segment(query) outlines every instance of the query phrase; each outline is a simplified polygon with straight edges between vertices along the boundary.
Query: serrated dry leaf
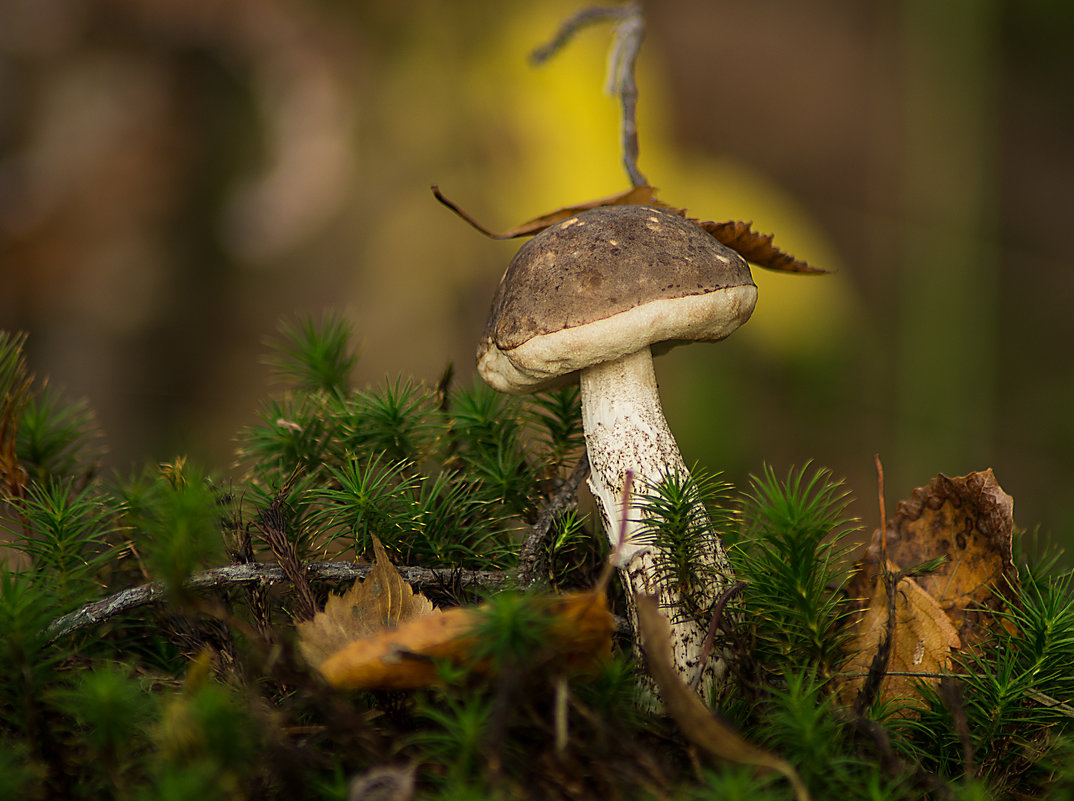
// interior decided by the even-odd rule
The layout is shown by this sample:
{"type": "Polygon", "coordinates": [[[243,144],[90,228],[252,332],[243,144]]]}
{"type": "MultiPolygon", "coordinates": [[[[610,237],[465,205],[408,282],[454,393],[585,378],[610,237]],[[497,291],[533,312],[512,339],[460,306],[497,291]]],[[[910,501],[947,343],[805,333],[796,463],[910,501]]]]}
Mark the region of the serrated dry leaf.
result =
{"type": "Polygon", "coordinates": [[[656,188],[647,185],[637,186],[619,194],[556,210],[523,223],[499,234],[490,231],[455,203],[444,196],[437,185],[430,187],[438,200],[477,230],[492,239],[501,240],[534,235],[581,212],[600,207],[619,205],[641,205],[665,209],[694,222],[723,244],[739,253],[744,259],[764,268],[780,271],[821,274],[829,271],[813,267],[773,246],[773,236],[753,232],[749,222],[702,222],[688,215],[687,210],[667,204],[656,197],[656,188]]]}
{"type": "Polygon", "coordinates": [[[636,607],[646,663],[660,693],[661,699],[685,737],[697,747],[716,758],[776,772],[782,775],[790,782],[799,801],[808,801],[810,795],[797,773],[789,763],[748,742],[733,728],[719,719],[682,680],[671,659],[671,634],[669,620],[659,609],[658,601],[650,596],[636,596],[636,607]]]}
{"type": "MultiPolygon", "coordinates": [[[[887,531],[886,558],[905,569],[942,556],[947,560],[935,572],[916,578],[920,588],[933,597],[954,624],[964,647],[975,645],[997,625],[995,611],[1002,610],[1018,578],[1012,555],[1013,522],[1013,499],[998,486],[992,469],[951,478],[941,474],[899,503],[887,531]]],[[[877,530],[862,560],[862,569],[849,588],[852,595],[869,596],[876,581],[881,555],[881,535],[877,530]]]]}
{"type": "MultiPolygon", "coordinates": [[[[949,669],[952,651],[960,648],[961,642],[954,625],[936,600],[925,591],[914,578],[902,577],[895,587],[895,622],[885,676],[880,686],[879,697],[884,700],[907,699],[916,695],[915,680],[924,680],[939,685],[939,677],[922,678],[895,674],[912,673],[931,674],[949,669]]],[[[878,580],[865,612],[855,627],[855,636],[849,647],[854,654],[843,669],[853,676],[841,687],[841,696],[848,705],[853,703],[885,635],[890,608],[886,581],[878,580]]],[[[889,562],[889,571],[898,573],[897,566],[889,562]]]]}
{"type": "Polygon", "coordinates": [[[380,542],[373,537],[374,561],[372,569],[364,581],[356,581],[344,595],[330,593],[323,611],[316,614],[312,620],[298,623],[299,649],[310,665],[319,666],[329,657],[351,643],[417,618],[440,614],[428,599],[413,590],[394,567],[380,542]]]}
{"type": "MultiPolygon", "coordinates": [[[[473,664],[478,643],[473,631],[483,620],[480,607],[459,607],[421,618],[346,645],[321,663],[318,668],[330,685],[343,689],[412,689],[431,685],[438,680],[437,661],[457,665],[473,664]]],[[[608,609],[603,592],[592,591],[558,596],[534,596],[529,600],[554,620],[549,628],[547,647],[542,657],[559,669],[586,671],[610,657],[614,621],[608,609]]],[[[476,672],[486,670],[488,665],[471,665],[476,672]]]]}
{"type": "Polygon", "coordinates": [[[813,267],[773,246],[773,235],[754,232],[751,227],[753,223],[737,221],[718,223],[709,221],[697,223],[719,241],[737,252],[747,261],[772,270],[803,273],[821,274],[829,271],[813,267]]]}

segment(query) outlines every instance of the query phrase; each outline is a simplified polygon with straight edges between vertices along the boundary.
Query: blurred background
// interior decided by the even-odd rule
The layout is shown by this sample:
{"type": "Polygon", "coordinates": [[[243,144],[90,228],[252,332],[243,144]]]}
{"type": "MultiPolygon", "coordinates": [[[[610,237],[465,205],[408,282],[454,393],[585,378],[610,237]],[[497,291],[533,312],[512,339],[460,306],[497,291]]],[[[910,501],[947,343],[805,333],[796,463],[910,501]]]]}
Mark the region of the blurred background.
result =
{"type": "MultiPolygon", "coordinates": [[[[558,0],[511,4],[496,0],[0,0],[0,328],[28,331],[31,367],[96,408],[114,469],[185,455],[211,467],[231,464],[237,433],[273,386],[262,355],[281,318],[333,309],[348,316],[359,334],[359,385],[402,375],[433,383],[451,361],[462,384],[474,380],[473,354],[496,282],[519,243],[487,241],[433,201],[432,182],[491,228],[503,229],[552,209],[619,192],[630,185],[620,165],[618,103],[602,92],[610,27],[588,28],[551,63],[533,69],[526,56],[582,5],[558,0]]],[[[1069,251],[1074,170],[1074,4],[1049,0],[771,0],[753,4],[706,0],[651,0],[639,69],[640,168],[664,200],[707,220],[749,219],[784,249],[835,274],[803,277],[754,269],[761,296],[752,322],[722,344],[677,349],[657,363],[668,417],[686,456],[741,482],[768,461],[780,474],[811,459],[845,478],[858,500],[853,510],[873,527],[876,520],[874,452],[884,459],[889,507],[940,471],[954,476],[989,466],[1014,499],[1017,524],[1061,540],[1074,538],[1074,278],[1069,251]]]]}

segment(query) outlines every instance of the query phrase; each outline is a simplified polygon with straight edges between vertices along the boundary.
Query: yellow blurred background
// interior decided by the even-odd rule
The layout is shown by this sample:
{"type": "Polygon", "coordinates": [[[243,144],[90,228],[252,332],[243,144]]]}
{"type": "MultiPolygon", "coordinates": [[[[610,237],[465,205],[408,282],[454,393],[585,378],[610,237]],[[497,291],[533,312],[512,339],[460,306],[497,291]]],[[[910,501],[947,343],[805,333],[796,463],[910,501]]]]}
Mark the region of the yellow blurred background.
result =
{"type": "MultiPolygon", "coordinates": [[[[333,309],[348,315],[359,334],[361,386],[402,375],[433,383],[450,361],[461,384],[474,380],[473,354],[495,284],[519,243],[488,241],[433,201],[432,183],[493,229],[628,188],[620,161],[618,105],[603,92],[610,27],[588,28],[552,62],[535,69],[526,59],[580,3],[396,0],[0,0],[0,328],[28,331],[32,368],[96,408],[115,469],[183,454],[210,466],[230,463],[237,433],[272,387],[264,346],[281,318],[333,309]]],[[[1063,540],[1074,536],[1074,314],[1069,249],[1074,143],[1074,6],[1042,0],[828,0],[751,3],[651,0],[639,69],[640,168],[665,200],[707,220],[749,219],[786,251],[835,273],[821,278],[754,271],[761,297],[751,323],[722,344],[677,349],[657,363],[668,417],[686,455],[740,483],[766,461],[780,472],[811,459],[845,477],[858,499],[854,512],[876,525],[874,452],[886,462],[889,506],[940,471],[955,475],[990,466],[1016,501],[1016,522],[1063,540]]]]}

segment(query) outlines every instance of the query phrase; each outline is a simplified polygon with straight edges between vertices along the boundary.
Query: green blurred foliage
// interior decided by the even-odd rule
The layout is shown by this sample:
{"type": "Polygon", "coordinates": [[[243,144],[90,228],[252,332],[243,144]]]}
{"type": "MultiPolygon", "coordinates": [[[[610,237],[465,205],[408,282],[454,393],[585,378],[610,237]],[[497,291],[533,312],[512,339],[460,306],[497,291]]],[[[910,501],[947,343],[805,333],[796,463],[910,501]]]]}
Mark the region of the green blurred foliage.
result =
{"type": "MultiPolygon", "coordinates": [[[[4,256],[0,327],[31,331],[30,361],[98,409],[114,466],[188,453],[210,464],[229,460],[232,432],[251,422],[270,375],[257,365],[261,337],[282,315],[331,308],[349,317],[360,331],[358,386],[410,378],[432,384],[450,361],[466,386],[489,297],[516,244],[486,241],[431,200],[432,182],[493,228],[623,189],[616,102],[602,93],[609,31],[589,29],[549,65],[532,69],[525,56],[580,4],[561,0],[506,5],[488,0],[409,3],[257,0],[239,5],[171,0],[40,7],[10,0],[0,41],[0,242],[4,256]]],[[[1074,477],[1074,381],[1069,366],[1071,277],[1063,234],[1069,228],[1071,39],[1074,18],[1062,3],[976,0],[734,4],[671,1],[646,4],[649,26],[639,72],[641,169],[666,199],[705,219],[751,219],[780,246],[837,274],[806,278],[755,272],[761,299],[751,324],[720,346],[678,349],[658,366],[669,418],[686,455],[741,481],[761,459],[779,467],[815,459],[847,478],[858,499],[871,498],[873,452],[886,457],[891,495],[902,497],[940,471],[960,474],[990,466],[1019,503],[1019,523],[1053,532],[1071,531],[1074,513],[1061,498],[1074,477]]],[[[65,454],[62,433],[36,441],[44,468],[65,454]]],[[[870,502],[858,500],[859,516],[875,515],[870,502]]]]}

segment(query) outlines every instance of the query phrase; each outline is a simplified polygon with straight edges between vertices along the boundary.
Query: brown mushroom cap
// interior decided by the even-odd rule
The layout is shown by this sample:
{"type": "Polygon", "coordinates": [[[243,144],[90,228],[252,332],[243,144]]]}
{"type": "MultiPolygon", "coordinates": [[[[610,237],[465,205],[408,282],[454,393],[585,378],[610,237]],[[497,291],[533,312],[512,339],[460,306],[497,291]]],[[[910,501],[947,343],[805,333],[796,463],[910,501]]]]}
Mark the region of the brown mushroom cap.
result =
{"type": "Polygon", "coordinates": [[[478,353],[478,370],[487,382],[498,390],[517,394],[536,391],[575,379],[578,370],[653,346],[660,351],[687,341],[718,341],[750,318],[757,292],[746,261],[695,224],[671,212],[646,206],[608,206],[585,211],[543,231],[520,248],[500,282],[478,353]]]}

